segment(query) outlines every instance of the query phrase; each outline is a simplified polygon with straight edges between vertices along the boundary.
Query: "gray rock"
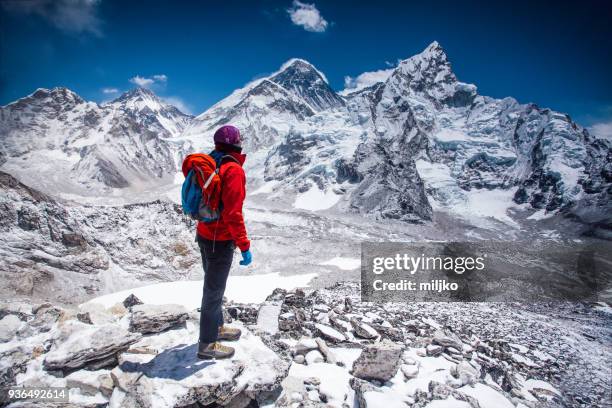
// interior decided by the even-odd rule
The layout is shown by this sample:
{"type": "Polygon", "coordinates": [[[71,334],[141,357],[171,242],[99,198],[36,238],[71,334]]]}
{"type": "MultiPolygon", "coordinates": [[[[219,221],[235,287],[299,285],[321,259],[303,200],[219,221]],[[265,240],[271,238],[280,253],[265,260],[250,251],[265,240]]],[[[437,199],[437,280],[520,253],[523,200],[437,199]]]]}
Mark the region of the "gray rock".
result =
{"type": "Polygon", "coordinates": [[[444,350],[442,346],[430,344],[426,348],[426,352],[427,356],[437,356],[441,354],[444,350]]]}
{"type": "Polygon", "coordinates": [[[365,339],[375,339],[380,335],[376,330],[366,323],[360,321],[354,318],[351,318],[350,322],[355,332],[355,336],[365,339]]]}
{"type": "Polygon", "coordinates": [[[368,380],[374,380],[387,381],[395,376],[401,363],[401,357],[403,350],[403,346],[385,341],[367,347],[363,350],[360,355],[355,361],[352,368],[352,374],[356,377],[368,380]]]}
{"type": "Polygon", "coordinates": [[[329,348],[324,340],[319,338],[315,338],[319,350],[324,357],[326,362],[330,364],[336,364],[337,361],[335,356],[331,350],[329,348]]]}
{"type": "Polygon", "coordinates": [[[439,345],[445,348],[453,348],[457,350],[462,350],[463,344],[461,340],[457,336],[452,333],[447,332],[440,330],[436,330],[431,343],[439,345]]]}
{"type": "Polygon", "coordinates": [[[38,308],[36,312],[33,320],[29,322],[30,326],[41,332],[48,332],[59,319],[63,316],[65,312],[62,308],[55,306],[46,306],[38,308]]]}
{"type": "Polygon", "coordinates": [[[0,306],[0,319],[1,319],[8,315],[15,315],[24,321],[31,317],[34,313],[32,305],[24,303],[16,302],[11,302],[5,303],[3,302],[0,306]]]}
{"type": "Polygon", "coordinates": [[[20,320],[18,316],[14,315],[8,315],[0,320],[0,342],[7,342],[11,340],[17,333],[20,328],[24,323],[20,320]]]}
{"type": "Polygon", "coordinates": [[[130,326],[130,331],[146,334],[151,333],[157,333],[175,327],[184,323],[188,317],[188,312],[182,305],[148,305],[143,304],[131,307],[130,326]]]}
{"type": "Polygon", "coordinates": [[[126,308],[130,308],[130,307],[143,304],[143,302],[137,297],[133,294],[130,294],[123,302],[123,306],[126,308]]]}
{"type": "MultiPolygon", "coordinates": [[[[363,395],[367,392],[379,392],[378,388],[366,381],[362,380],[358,378],[352,378],[348,381],[351,387],[355,392],[358,402],[358,407],[363,408],[367,408],[367,403],[363,395]]],[[[370,408],[375,408],[374,406],[370,408]]]]}
{"type": "Polygon", "coordinates": [[[472,384],[478,379],[480,374],[478,370],[476,369],[466,361],[462,361],[454,367],[451,371],[452,374],[460,380],[463,385],[472,384]]]}
{"type": "Polygon", "coordinates": [[[319,347],[315,339],[309,337],[303,336],[297,343],[293,348],[294,354],[300,354],[304,355],[311,351],[311,350],[315,350],[319,347]]]}
{"type": "Polygon", "coordinates": [[[89,312],[81,312],[76,314],[77,320],[78,320],[84,323],[89,324],[93,324],[89,312]]]}
{"type": "Polygon", "coordinates": [[[93,396],[100,391],[104,396],[109,397],[112,393],[114,386],[109,370],[87,371],[89,370],[79,370],[72,373],[66,377],[67,388],[79,388],[80,393],[93,396]]]}
{"type": "Polygon", "coordinates": [[[432,380],[429,384],[429,392],[433,399],[438,399],[442,400],[446,399],[450,396],[453,391],[453,388],[445,384],[440,383],[432,380]]]}
{"type": "Polygon", "coordinates": [[[115,362],[118,354],[124,351],[141,338],[140,334],[135,333],[131,333],[118,325],[110,324],[99,327],[94,327],[75,331],[63,342],[54,349],[48,353],[43,362],[43,367],[47,370],[56,370],[69,371],[88,366],[98,368],[102,364],[107,366],[115,362]]]}
{"type": "MultiPolygon", "coordinates": [[[[0,351],[0,388],[3,388],[15,385],[15,379],[18,374],[25,372],[28,363],[34,356],[32,352],[32,349],[24,345],[19,345],[0,351]]],[[[4,399],[8,396],[3,391],[0,395],[0,406],[4,406],[8,401],[4,399]]]]}
{"type": "Polygon", "coordinates": [[[326,340],[335,343],[346,341],[346,337],[342,333],[335,329],[329,326],[320,323],[316,323],[315,327],[319,335],[326,340]]]}

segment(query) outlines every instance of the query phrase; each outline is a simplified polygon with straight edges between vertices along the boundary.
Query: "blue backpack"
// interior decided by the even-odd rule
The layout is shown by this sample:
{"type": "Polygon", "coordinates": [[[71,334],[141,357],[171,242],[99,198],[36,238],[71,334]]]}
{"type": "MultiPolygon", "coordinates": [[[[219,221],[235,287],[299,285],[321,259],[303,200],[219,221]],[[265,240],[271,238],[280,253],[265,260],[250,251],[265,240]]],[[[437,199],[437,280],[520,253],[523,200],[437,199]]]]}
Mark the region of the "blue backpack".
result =
{"type": "Polygon", "coordinates": [[[218,220],[222,209],[221,196],[221,179],[219,176],[219,172],[222,160],[228,158],[237,161],[234,157],[222,153],[217,151],[214,151],[209,154],[204,154],[200,153],[188,155],[183,162],[182,169],[183,173],[186,177],[182,185],[181,194],[183,213],[198,221],[207,222],[213,222],[218,220]]]}

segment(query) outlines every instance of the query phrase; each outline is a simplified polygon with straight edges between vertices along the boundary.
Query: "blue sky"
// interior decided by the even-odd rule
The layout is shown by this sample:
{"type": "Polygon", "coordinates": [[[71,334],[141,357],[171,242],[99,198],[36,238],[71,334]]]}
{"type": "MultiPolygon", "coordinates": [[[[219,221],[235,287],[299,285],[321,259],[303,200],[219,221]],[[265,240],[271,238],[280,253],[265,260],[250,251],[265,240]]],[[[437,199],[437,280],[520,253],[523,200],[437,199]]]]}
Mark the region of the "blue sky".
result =
{"type": "Polygon", "coordinates": [[[564,2],[552,1],[538,2],[438,1],[433,5],[421,2],[379,0],[375,2],[343,1],[233,1],[223,2],[150,0],[146,1],[90,0],[2,0],[0,10],[0,104],[4,105],[41,87],[67,86],[88,100],[105,101],[140,83],[196,115],[249,80],[274,71],[288,58],[299,57],[308,60],[325,73],[334,89],[343,89],[347,76],[354,78],[364,72],[380,70],[419,52],[435,39],[446,49],[458,79],[477,84],[481,94],[497,97],[513,96],[522,102],[531,102],[568,113],[582,124],[612,123],[612,7],[609,1],[564,2]]]}

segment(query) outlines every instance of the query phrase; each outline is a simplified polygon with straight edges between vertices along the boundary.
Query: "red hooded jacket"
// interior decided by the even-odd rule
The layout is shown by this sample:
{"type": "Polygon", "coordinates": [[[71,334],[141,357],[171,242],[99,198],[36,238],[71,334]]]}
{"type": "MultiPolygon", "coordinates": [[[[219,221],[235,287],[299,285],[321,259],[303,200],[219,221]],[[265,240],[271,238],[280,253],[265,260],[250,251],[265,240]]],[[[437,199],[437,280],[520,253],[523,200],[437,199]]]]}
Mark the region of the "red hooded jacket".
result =
{"type": "Polygon", "coordinates": [[[228,154],[235,158],[238,162],[232,160],[227,158],[221,162],[219,173],[222,185],[221,190],[221,197],[222,209],[220,218],[216,222],[205,223],[200,221],[197,225],[197,231],[198,235],[207,240],[233,240],[238,248],[243,252],[250,248],[250,242],[248,238],[242,212],[243,203],[246,195],[246,177],[242,166],[247,156],[239,153],[232,152],[228,154]]]}

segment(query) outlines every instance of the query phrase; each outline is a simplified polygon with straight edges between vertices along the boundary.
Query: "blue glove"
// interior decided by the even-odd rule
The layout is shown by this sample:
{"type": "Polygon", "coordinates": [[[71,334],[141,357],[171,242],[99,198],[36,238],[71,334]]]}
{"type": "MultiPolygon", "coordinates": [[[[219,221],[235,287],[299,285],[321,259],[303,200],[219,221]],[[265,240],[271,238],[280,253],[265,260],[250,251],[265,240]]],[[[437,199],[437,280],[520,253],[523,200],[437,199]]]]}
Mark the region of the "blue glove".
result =
{"type": "Polygon", "coordinates": [[[250,251],[251,250],[249,250],[241,252],[243,260],[242,260],[238,263],[243,266],[245,266],[249,265],[252,261],[252,255],[250,251]]]}

